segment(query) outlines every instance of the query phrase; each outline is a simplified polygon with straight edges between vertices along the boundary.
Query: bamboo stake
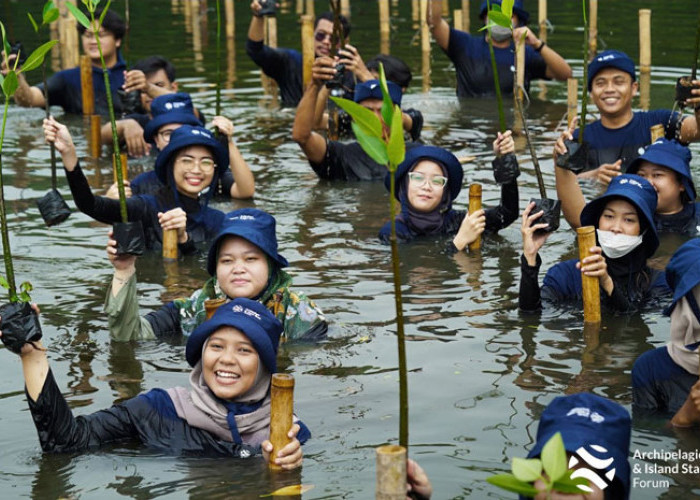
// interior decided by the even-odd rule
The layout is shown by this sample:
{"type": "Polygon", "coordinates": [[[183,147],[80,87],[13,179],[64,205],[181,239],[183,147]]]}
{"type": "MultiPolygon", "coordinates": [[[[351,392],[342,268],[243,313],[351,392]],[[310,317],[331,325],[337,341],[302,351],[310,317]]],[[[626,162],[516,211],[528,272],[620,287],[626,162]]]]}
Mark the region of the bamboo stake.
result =
{"type": "Polygon", "coordinates": [[[199,6],[194,2],[191,8],[191,22],[192,44],[192,48],[195,62],[194,66],[197,71],[204,72],[202,46],[203,41],[202,30],[202,26],[199,6]]]}
{"type": "Polygon", "coordinates": [[[312,0],[306,0],[305,7],[305,14],[312,17],[313,18],[315,18],[315,14],[314,1],[312,0]]]}
{"type": "Polygon", "coordinates": [[[456,8],[453,12],[453,21],[454,29],[457,30],[462,30],[463,22],[463,15],[462,10],[456,8]]]}
{"type": "Polygon", "coordinates": [[[83,115],[88,116],[95,113],[93,78],[93,69],[91,60],[89,56],[83,55],[80,59],[80,69],[81,87],[82,101],[83,115]]]}
{"type": "MultiPolygon", "coordinates": [[[[127,180],[128,176],[128,166],[127,162],[128,160],[127,153],[123,152],[120,152],[121,165],[122,175],[122,179],[127,180]]],[[[114,153],[112,156],[113,167],[113,171],[114,183],[117,183],[117,165],[116,156],[114,153]]]]}
{"type": "Polygon", "coordinates": [[[350,17],[351,12],[350,5],[350,0],[341,0],[341,14],[347,18],[349,19],[350,17]]]}
{"type": "Polygon", "coordinates": [[[651,76],[650,72],[640,72],[639,83],[639,90],[640,108],[645,111],[650,110],[650,98],[651,76]]]}
{"type": "Polygon", "coordinates": [[[101,155],[101,116],[96,114],[89,115],[89,125],[90,129],[89,142],[90,155],[94,158],[99,158],[101,155]]]}
{"type": "Polygon", "coordinates": [[[163,231],[162,246],[162,255],[164,260],[168,261],[172,261],[177,260],[178,256],[178,238],[177,229],[169,229],[163,231]]]}
{"type": "MultiPolygon", "coordinates": [[[[277,48],[278,42],[277,17],[271,16],[267,16],[265,19],[265,34],[267,42],[267,46],[273,48],[277,48]]],[[[264,77],[263,81],[266,91],[269,95],[276,95],[277,89],[277,84],[275,80],[264,75],[264,71],[260,73],[264,77]]]]}
{"type": "Polygon", "coordinates": [[[578,80],[575,78],[569,78],[567,81],[567,122],[569,129],[577,116],[578,110],[578,80]]]}
{"type": "Polygon", "coordinates": [[[215,298],[213,299],[207,299],[204,301],[205,309],[206,320],[209,320],[217,309],[226,302],[226,298],[215,298]]]}
{"type": "Polygon", "coordinates": [[[419,0],[412,0],[412,15],[413,27],[416,28],[421,18],[420,11],[419,13],[420,8],[419,4],[420,4],[419,0]]]}
{"type": "Polygon", "coordinates": [[[297,0],[296,3],[296,13],[298,16],[302,16],[304,13],[304,0],[297,0]]]}
{"type": "Polygon", "coordinates": [[[184,18],[184,25],[186,33],[192,33],[192,15],[193,7],[192,0],[184,0],[184,12],[183,10],[184,18]]]}
{"type": "Polygon", "coordinates": [[[304,15],[302,18],[302,28],[301,32],[302,38],[303,68],[303,82],[304,86],[308,85],[311,81],[313,63],[315,58],[313,38],[314,36],[314,20],[312,16],[308,15],[304,15]]]}
{"type": "Polygon", "coordinates": [[[653,143],[657,140],[664,137],[665,133],[664,125],[662,124],[657,124],[650,127],[651,144],[652,143],[653,143]]]}
{"type": "Polygon", "coordinates": [[[274,460],[278,452],[291,441],[287,435],[293,424],[293,403],[294,379],[292,375],[280,373],[274,373],[272,377],[270,396],[270,441],[273,445],[273,449],[270,455],[269,467],[274,470],[281,470],[280,466],[274,464],[274,460]]]}
{"type": "Polygon", "coordinates": [[[449,1],[450,0],[442,0],[442,16],[444,17],[448,17],[450,12],[449,1]]]}
{"type": "Polygon", "coordinates": [[[597,26],[598,14],[598,0],[590,0],[589,3],[589,55],[590,59],[595,58],[597,51],[597,42],[598,30],[597,26]]]}
{"type": "Polygon", "coordinates": [[[515,56],[516,78],[516,88],[514,93],[515,97],[522,102],[524,97],[525,73],[525,44],[520,42],[519,40],[516,40],[516,52],[515,56]]]}
{"type": "Polygon", "coordinates": [[[68,10],[66,3],[69,2],[76,4],[76,0],[62,0],[58,6],[60,14],[59,21],[59,44],[61,48],[61,56],[63,68],[76,67],[79,63],[78,36],[76,21],[68,10]]]}
{"type": "Polygon", "coordinates": [[[639,26],[640,62],[640,73],[650,73],[651,69],[651,26],[650,22],[651,14],[651,10],[647,9],[639,9],[639,26]]]}
{"type": "Polygon", "coordinates": [[[470,0],[461,0],[461,8],[463,16],[462,21],[462,25],[461,30],[468,33],[470,29],[470,0]]]}
{"type": "Polygon", "coordinates": [[[380,52],[384,54],[390,54],[390,11],[389,0],[379,0],[379,14],[380,36],[380,52]]]}
{"type": "MultiPolygon", "coordinates": [[[[599,323],[601,320],[600,303],[600,287],[598,277],[585,276],[582,272],[582,285],[584,309],[584,323],[599,323]]],[[[595,226],[585,226],[577,228],[578,243],[579,249],[579,257],[581,262],[587,257],[591,255],[590,249],[596,245],[595,226]]]]}
{"type": "MultiPolygon", "coordinates": [[[[469,204],[468,209],[470,215],[482,208],[482,186],[476,183],[469,186],[469,204]]],[[[468,245],[470,252],[480,249],[481,245],[481,235],[476,240],[468,245]]]]}
{"type": "Polygon", "coordinates": [[[404,500],[406,497],[406,475],[407,453],[404,447],[397,445],[387,445],[376,448],[376,500],[404,500]]]}
{"type": "Polygon", "coordinates": [[[234,0],[224,0],[225,2],[226,31],[226,35],[227,39],[235,39],[235,13],[234,0]]]}
{"type": "Polygon", "coordinates": [[[539,0],[538,11],[539,37],[542,41],[546,42],[547,36],[547,0],[539,0]]]}
{"type": "MultiPolygon", "coordinates": [[[[51,50],[51,68],[54,73],[60,70],[61,58],[61,52],[60,43],[53,46],[51,50]]],[[[61,19],[60,14],[57,21],[50,24],[50,39],[55,40],[61,40],[60,35],[60,29],[61,19]]]]}
{"type": "Polygon", "coordinates": [[[427,17],[428,0],[420,0],[420,18],[421,40],[422,64],[423,92],[428,92],[430,89],[430,75],[431,71],[430,52],[430,34],[427,17]]]}

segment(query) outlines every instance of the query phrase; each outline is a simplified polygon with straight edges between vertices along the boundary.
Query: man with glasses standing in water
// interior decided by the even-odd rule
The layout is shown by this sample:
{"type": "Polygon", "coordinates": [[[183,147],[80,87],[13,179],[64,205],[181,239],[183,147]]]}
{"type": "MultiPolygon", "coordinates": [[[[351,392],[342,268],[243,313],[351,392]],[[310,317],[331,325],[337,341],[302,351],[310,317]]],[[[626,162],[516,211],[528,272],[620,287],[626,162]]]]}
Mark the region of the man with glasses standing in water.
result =
{"type": "MultiPolygon", "coordinates": [[[[246,51],[256,65],[260,67],[265,74],[276,81],[279,87],[282,105],[286,107],[296,107],[303,96],[303,64],[301,52],[293,49],[269,47],[263,44],[264,30],[264,12],[260,0],[253,0],[251,4],[253,15],[249,28],[246,46],[246,51]]],[[[326,12],[316,17],[314,31],[314,52],[316,57],[325,56],[330,56],[332,52],[331,42],[333,30],[333,12],[326,12]]],[[[343,75],[342,84],[346,91],[346,97],[352,99],[355,83],[354,73],[347,71],[343,75]]],[[[346,17],[341,15],[340,19],[343,35],[343,39],[340,45],[344,46],[348,41],[351,28],[350,24],[346,17]]],[[[268,4],[275,0],[268,0],[268,4]]]]}

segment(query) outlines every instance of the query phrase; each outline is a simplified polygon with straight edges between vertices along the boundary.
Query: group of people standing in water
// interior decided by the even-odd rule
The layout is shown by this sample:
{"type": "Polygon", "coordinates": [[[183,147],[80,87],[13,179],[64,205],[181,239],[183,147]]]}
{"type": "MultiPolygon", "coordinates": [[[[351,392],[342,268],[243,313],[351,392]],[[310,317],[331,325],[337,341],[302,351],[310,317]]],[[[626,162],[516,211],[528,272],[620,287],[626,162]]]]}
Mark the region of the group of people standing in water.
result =
{"type": "MultiPolygon", "coordinates": [[[[128,71],[118,51],[125,32],[121,17],[109,10],[98,29],[101,48],[110,70],[117,114],[122,110],[116,89],[141,92],[142,110],[121,117],[117,125],[120,138],[133,157],[156,152],[154,168],[127,184],[128,220],[143,223],[148,251],[161,249],[163,231],[175,228],[181,254],[205,253],[209,279],[188,297],[175,300],[141,317],[134,255],[119,254],[111,232],[106,251],[114,270],[105,303],[111,340],[119,342],[186,337],[186,359],[192,368],[189,388],[155,389],[93,415],[74,417],[53,379],[41,341],[25,344],[21,351],[28,399],[43,451],[63,452],[85,450],[123,439],[134,439],[172,453],[244,456],[273,453],[269,440],[269,392],[279,341],[315,341],[326,336],[329,321],[313,300],[294,289],[285,258],[279,252],[274,215],[250,207],[225,213],[209,206],[213,197],[243,199],[255,195],[254,176],[235,142],[233,122],[220,115],[211,120],[214,131],[204,128],[205,119],[187,94],[178,91],[173,64],[159,56],[149,57],[128,71]],[[206,321],[204,301],[219,298],[226,302],[206,321]]],[[[475,239],[504,229],[521,217],[522,248],[519,305],[523,312],[538,311],[549,304],[582,303],[582,274],[599,279],[602,309],[611,314],[630,314],[661,307],[671,318],[671,342],[640,357],[632,373],[634,410],[668,415],[673,426],[700,424],[700,389],[697,348],[700,343],[700,209],[691,172],[689,143],[699,138],[700,90],[685,104],[697,111],[689,116],[665,110],[633,111],[632,99],[637,90],[635,63],[623,52],[608,49],[591,59],[586,85],[601,117],[585,127],[589,149],[584,172],[577,174],[556,162],[555,173],[558,196],[570,227],[595,226],[598,241],[588,258],[552,264],[539,282],[540,250],[551,233],[534,203],[521,204],[518,189],[519,169],[512,132],[498,133],[493,142],[495,182],[501,193],[499,205],[472,212],[453,208],[463,187],[463,165],[450,150],[422,143],[423,117],[419,110],[402,110],[407,143],[405,159],[393,174],[401,211],[395,222],[400,243],[427,238],[444,241],[447,253],[466,252],[475,239]],[[647,264],[659,246],[660,234],[670,232],[687,238],[663,271],[647,264]],[[607,187],[601,195],[586,203],[579,181],[590,178],[607,187]],[[650,127],[662,124],[665,136],[651,143],[650,127]]],[[[342,39],[338,48],[331,45],[335,15],[326,12],[316,19],[314,38],[315,58],[311,82],[303,89],[299,51],[264,46],[260,1],[254,0],[246,50],[254,62],[279,85],[283,106],[297,106],[292,134],[318,178],[340,181],[383,181],[389,189],[389,171],[364,152],[358,142],[326,139],[328,81],[337,81],[345,96],[381,117],[382,93],[377,77],[379,64],[383,64],[391,100],[399,106],[411,80],[411,70],[398,58],[381,54],[366,64],[350,40],[350,22],[341,16],[342,39]]],[[[490,96],[494,91],[487,36],[493,42],[502,92],[512,93],[513,39],[526,42],[526,89],[533,78],[566,80],[572,72],[565,60],[526,26],[529,16],[521,0],[515,1],[511,30],[472,35],[451,28],[442,17],[442,1],[428,1],[427,14],[434,39],[454,64],[459,97],[490,96]]],[[[617,403],[588,393],[554,399],[543,415],[532,457],[538,456],[546,439],[559,430],[570,455],[583,445],[606,443],[620,464],[614,479],[585,498],[629,498],[630,482],[627,460],[631,425],[628,412],[617,403]],[[594,411],[610,418],[597,421],[587,418],[594,411]]],[[[114,186],[103,196],[94,195],[81,169],[76,148],[67,127],[50,117],[43,121],[45,139],[59,151],[76,208],[98,221],[109,224],[121,220],[114,186]]],[[[74,68],[52,75],[45,89],[30,86],[21,73],[15,101],[24,106],[60,105],[69,113],[81,113],[74,68]]],[[[310,437],[310,430],[298,419],[289,430],[290,445],[274,452],[282,468],[297,468],[302,462],[301,444],[310,437]]],[[[412,498],[430,498],[433,488],[419,464],[409,461],[407,489],[412,498]]],[[[578,137],[575,123],[554,144],[554,158],[568,155],[567,142],[578,137]]],[[[81,27],[83,50],[100,66],[95,37],[81,27]]],[[[380,241],[389,242],[390,223],[377,228],[380,241]]],[[[100,78],[95,79],[97,103],[107,94],[100,78]]],[[[487,4],[483,1],[479,15],[485,22],[487,4]]]]}

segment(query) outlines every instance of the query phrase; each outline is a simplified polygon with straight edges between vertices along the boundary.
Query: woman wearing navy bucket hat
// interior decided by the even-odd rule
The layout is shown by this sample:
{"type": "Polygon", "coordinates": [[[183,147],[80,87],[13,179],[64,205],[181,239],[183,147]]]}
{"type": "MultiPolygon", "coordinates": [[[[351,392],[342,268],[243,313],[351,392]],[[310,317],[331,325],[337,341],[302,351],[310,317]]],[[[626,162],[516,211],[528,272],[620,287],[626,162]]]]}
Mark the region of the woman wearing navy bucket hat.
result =
{"type": "Polygon", "coordinates": [[[656,228],[660,232],[671,232],[693,237],[700,234],[700,203],[696,202],[696,192],[690,168],[691,154],[690,149],[674,140],[669,140],[662,138],[650,145],[643,154],[632,162],[627,169],[627,173],[637,174],[646,179],[654,186],[658,196],[658,204],[654,216],[656,228]]]}
{"type": "Polygon", "coordinates": [[[593,254],[580,263],[576,259],[562,262],[549,269],[540,288],[538,281],[538,276],[541,259],[538,253],[549,235],[537,230],[545,228],[546,224],[536,222],[543,212],[531,213],[534,204],[530,203],[523,213],[521,228],[523,240],[523,254],[521,258],[521,276],[519,302],[520,310],[531,311],[542,309],[542,300],[553,303],[580,302],[582,295],[581,273],[598,278],[601,289],[601,305],[614,312],[633,312],[645,305],[669,293],[662,271],[654,270],[647,266],[646,261],[660,245],[653,218],[657,202],[656,192],[650,183],[642,177],[630,174],[624,174],[613,179],[604,194],[588,203],[581,213],[581,224],[596,227],[598,245],[591,249],[593,254]]]}
{"type": "Polygon", "coordinates": [[[684,243],[674,254],[666,267],[666,279],[673,293],[671,304],[663,313],[670,317],[670,341],[667,345],[646,352],[637,359],[632,370],[633,406],[635,417],[653,414],[670,417],[673,425],[681,427],[700,425],[700,383],[698,379],[699,366],[698,349],[700,345],[700,256],[700,237],[684,243]]]}
{"type": "MultiPolygon", "coordinates": [[[[513,154],[514,146],[511,131],[497,136],[493,144],[494,152],[497,156],[494,162],[494,170],[502,174],[501,202],[497,207],[478,211],[471,214],[463,210],[452,210],[452,204],[462,189],[463,170],[459,160],[450,152],[445,149],[433,146],[417,146],[408,151],[404,160],[395,171],[395,195],[401,205],[401,212],[396,218],[396,230],[399,241],[406,242],[425,236],[453,236],[453,250],[461,251],[484,232],[495,232],[508,226],[518,217],[518,188],[516,180],[519,174],[517,160],[513,154]]],[[[384,243],[388,242],[391,234],[391,223],[387,222],[380,230],[379,237],[384,243]]],[[[384,183],[389,190],[390,178],[388,173],[384,183]]]]}
{"type": "MultiPolygon", "coordinates": [[[[75,417],[55,381],[41,340],[24,344],[19,353],[22,363],[28,402],[43,452],[71,453],[89,450],[120,442],[140,442],[145,446],[176,455],[221,456],[244,458],[260,453],[268,460],[272,447],[268,439],[270,428],[270,387],[272,374],[277,371],[276,357],[282,324],[258,301],[238,298],[219,308],[210,320],[199,326],[188,339],[185,358],[191,367],[190,386],[151,390],[93,414],[75,417]]],[[[275,462],[284,469],[294,469],[302,464],[301,444],[311,436],[308,428],[296,419],[289,431],[290,443],[277,452],[275,462]]],[[[0,333],[0,340],[7,341],[0,333]]]]}
{"type": "Polygon", "coordinates": [[[221,230],[211,244],[208,255],[207,268],[211,278],[188,298],[177,299],[143,317],[139,317],[135,269],[136,256],[116,254],[115,241],[109,240],[107,251],[115,270],[111,285],[107,292],[105,307],[107,313],[111,338],[118,341],[141,340],[186,336],[206,320],[205,303],[207,299],[231,299],[243,297],[260,301],[284,324],[283,338],[287,340],[316,340],[326,335],[328,326],[322,311],[302,292],[292,291],[292,277],[282,269],[288,266],[287,260],[278,253],[275,218],[259,209],[246,208],[226,214],[221,230]]]}
{"type": "MultiPolygon", "coordinates": [[[[162,230],[177,229],[180,249],[183,253],[190,253],[195,250],[195,244],[209,241],[217,234],[225,213],[207,206],[213,192],[209,187],[215,185],[220,171],[228,168],[229,156],[225,148],[204,128],[184,125],[173,132],[169,143],[158,155],[155,165],[156,174],[164,186],[154,195],[145,194],[133,196],[127,199],[127,209],[129,221],[142,221],[147,249],[157,249],[162,245],[162,230]]],[[[44,120],[44,132],[46,141],[54,144],[61,155],[75,203],[79,210],[98,221],[109,224],[121,221],[119,201],[93,194],[79,164],[75,146],[67,128],[50,117],[44,120]]]]}

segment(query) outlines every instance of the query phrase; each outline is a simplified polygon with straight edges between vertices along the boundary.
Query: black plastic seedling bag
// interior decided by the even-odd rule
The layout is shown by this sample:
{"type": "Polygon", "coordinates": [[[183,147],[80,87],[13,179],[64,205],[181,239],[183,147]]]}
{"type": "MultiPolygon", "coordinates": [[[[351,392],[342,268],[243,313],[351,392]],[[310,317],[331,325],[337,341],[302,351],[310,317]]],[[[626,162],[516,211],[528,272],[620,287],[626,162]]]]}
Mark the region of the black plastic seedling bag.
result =
{"type": "Polygon", "coordinates": [[[520,171],[517,159],[514,153],[508,153],[508,154],[495,158],[492,163],[495,181],[500,185],[507,184],[512,182],[519,177],[520,171]]]}
{"type": "Polygon", "coordinates": [[[686,105],[685,100],[698,96],[692,94],[692,90],[700,88],[700,87],[694,86],[692,83],[691,77],[679,77],[677,81],[675,89],[675,101],[682,107],[686,105]]]}
{"type": "Polygon", "coordinates": [[[38,317],[28,302],[16,302],[3,305],[0,308],[0,315],[1,319],[0,328],[2,335],[0,338],[5,346],[14,353],[19,354],[24,345],[41,339],[42,333],[38,317]]]}
{"type": "Polygon", "coordinates": [[[47,194],[40,198],[36,202],[42,217],[48,227],[59,224],[68,218],[71,212],[67,204],[60,193],[55,189],[51,189],[47,194]]]}
{"type": "Polygon", "coordinates": [[[542,216],[534,221],[534,224],[547,223],[547,227],[539,230],[536,232],[552,232],[559,228],[560,223],[561,203],[559,200],[545,199],[531,199],[530,202],[534,202],[535,206],[530,213],[535,214],[540,211],[544,212],[542,216]]]}
{"type": "Polygon", "coordinates": [[[133,255],[143,255],[145,248],[145,238],[142,225],[140,221],[132,221],[134,222],[118,223],[113,224],[113,234],[114,238],[117,242],[117,254],[120,255],[128,254],[133,255]]]}
{"type": "Polygon", "coordinates": [[[589,149],[590,149],[589,144],[585,142],[581,143],[574,141],[565,140],[565,144],[567,148],[567,153],[558,156],[556,162],[557,166],[571,171],[577,174],[584,171],[586,168],[588,163],[589,149]]]}

